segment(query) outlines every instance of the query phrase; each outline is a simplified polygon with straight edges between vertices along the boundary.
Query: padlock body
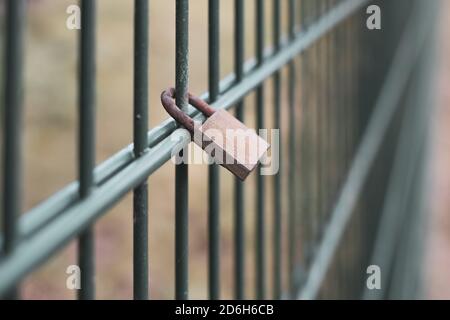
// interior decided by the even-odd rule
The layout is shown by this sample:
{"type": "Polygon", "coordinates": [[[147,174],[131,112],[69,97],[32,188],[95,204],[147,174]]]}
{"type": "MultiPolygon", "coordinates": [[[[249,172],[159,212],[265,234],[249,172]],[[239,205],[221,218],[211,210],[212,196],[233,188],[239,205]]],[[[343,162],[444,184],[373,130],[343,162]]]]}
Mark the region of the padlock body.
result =
{"type": "Polygon", "coordinates": [[[202,140],[194,138],[195,143],[204,149],[219,164],[226,168],[241,180],[245,180],[249,173],[253,171],[263,156],[269,148],[269,144],[263,139],[252,129],[250,129],[232,115],[223,109],[217,111],[211,116],[200,127],[195,128],[197,137],[201,137],[202,140]]]}

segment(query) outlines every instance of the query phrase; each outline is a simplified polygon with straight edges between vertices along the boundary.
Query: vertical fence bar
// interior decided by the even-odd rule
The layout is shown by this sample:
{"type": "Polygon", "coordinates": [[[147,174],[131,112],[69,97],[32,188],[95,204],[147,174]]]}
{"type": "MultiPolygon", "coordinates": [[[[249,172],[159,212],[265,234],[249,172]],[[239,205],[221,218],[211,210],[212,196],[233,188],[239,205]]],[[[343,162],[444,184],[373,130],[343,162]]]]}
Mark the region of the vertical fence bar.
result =
{"type": "MultiPolygon", "coordinates": [[[[325,104],[327,116],[327,144],[328,176],[328,188],[326,212],[326,221],[329,221],[333,203],[333,199],[338,196],[338,184],[339,160],[339,133],[337,130],[340,123],[337,117],[340,115],[339,110],[338,101],[335,94],[336,90],[336,84],[334,84],[334,67],[336,63],[335,59],[336,53],[335,39],[337,27],[330,32],[326,38],[326,97],[326,102],[325,104]]],[[[329,295],[334,293],[336,298],[340,297],[338,293],[342,290],[341,285],[337,279],[330,286],[331,291],[327,297],[333,297],[329,295]]],[[[325,8],[325,13],[329,12],[333,6],[333,0],[326,0],[324,4],[325,8]]],[[[342,253],[337,253],[337,260],[341,259],[342,253]]],[[[335,269],[339,275],[339,265],[338,264],[335,269]]]]}
{"type": "MultiPolygon", "coordinates": [[[[320,115],[320,124],[319,131],[320,129],[321,163],[321,169],[320,167],[321,175],[321,202],[320,219],[321,231],[322,233],[325,223],[325,217],[327,205],[328,181],[329,175],[327,154],[327,134],[328,130],[327,125],[328,118],[327,105],[326,106],[327,98],[326,64],[327,52],[327,39],[325,35],[319,42],[320,51],[319,58],[319,71],[318,69],[319,76],[318,99],[319,103],[318,108],[320,115]]],[[[324,0],[318,0],[318,19],[322,19],[324,14],[324,0]]]]}
{"type": "MultiPolygon", "coordinates": [[[[325,162],[326,184],[325,182],[326,189],[324,219],[325,224],[328,221],[331,205],[333,190],[333,168],[335,161],[335,154],[332,152],[333,144],[332,138],[336,136],[332,133],[334,126],[333,110],[331,107],[331,85],[330,81],[331,77],[331,72],[330,68],[331,62],[331,35],[333,31],[324,36],[324,55],[323,64],[324,68],[323,83],[324,92],[323,97],[324,99],[323,104],[325,119],[324,131],[325,141],[325,156],[326,162],[325,162]]],[[[327,15],[329,8],[329,0],[322,0],[322,15],[327,15]]]]}
{"type": "MultiPolygon", "coordinates": [[[[4,145],[3,156],[3,186],[4,190],[3,201],[3,229],[4,239],[2,253],[6,255],[10,254],[14,251],[17,241],[17,220],[21,212],[22,195],[21,194],[22,172],[22,141],[23,101],[23,46],[25,15],[25,1],[21,0],[8,0],[6,3],[6,26],[5,53],[4,104],[3,140],[4,145]]],[[[10,299],[14,299],[18,298],[18,289],[14,288],[4,297],[10,299]]]]}
{"type": "MultiPolygon", "coordinates": [[[[317,143],[318,145],[318,159],[319,193],[318,224],[319,227],[317,237],[317,241],[319,244],[323,235],[324,227],[324,213],[326,210],[326,194],[327,190],[326,181],[327,177],[326,156],[326,112],[324,105],[325,100],[324,97],[324,82],[325,52],[326,50],[324,38],[321,38],[317,44],[318,55],[317,66],[316,73],[317,71],[317,85],[316,89],[317,99],[318,125],[317,123],[318,133],[317,143]]],[[[321,18],[323,14],[323,0],[318,0],[316,3],[316,18],[317,20],[321,18]]]]}
{"type": "MultiPolygon", "coordinates": [[[[176,299],[180,300],[184,300],[188,299],[188,164],[182,163],[176,166],[175,181],[176,194],[175,205],[176,216],[175,229],[175,259],[176,263],[175,267],[176,279],[176,299]]],[[[176,0],[176,98],[176,103],[182,110],[186,110],[188,106],[188,63],[189,9],[189,0],[176,0]]]]}
{"type": "MultiPolygon", "coordinates": [[[[316,247],[320,237],[321,223],[321,214],[323,197],[321,165],[322,161],[321,138],[321,114],[319,97],[316,96],[314,100],[314,111],[315,121],[314,146],[315,177],[314,175],[316,189],[315,190],[315,197],[316,201],[314,215],[315,224],[314,237],[314,246],[316,247]]],[[[320,78],[319,73],[321,48],[319,40],[314,46],[313,54],[314,56],[314,65],[312,66],[313,78],[313,92],[317,94],[320,89],[320,78]]],[[[312,15],[315,22],[320,16],[318,5],[319,1],[313,0],[312,9],[312,15]]]]}
{"type": "MultiPolygon", "coordinates": [[[[265,289],[266,285],[265,280],[266,267],[265,262],[265,229],[264,214],[265,208],[264,204],[265,198],[265,180],[258,169],[257,178],[256,218],[256,293],[257,299],[264,299],[265,295],[265,289]]],[[[258,67],[262,65],[264,60],[264,47],[265,27],[264,29],[265,19],[264,0],[256,0],[256,47],[257,65],[258,67]]],[[[260,129],[264,127],[265,118],[264,109],[264,84],[261,84],[256,90],[256,106],[257,128],[260,129]]],[[[258,168],[260,170],[260,164],[258,168]]]]}
{"type": "MultiPolygon", "coordinates": [[[[135,0],[135,6],[134,21],[135,25],[134,38],[134,156],[137,158],[141,156],[147,148],[148,114],[148,28],[149,21],[148,14],[148,0],[135,0]]],[[[133,205],[133,287],[134,299],[139,300],[144,300],[148,299],[148,195],[148,184],[147,179],[134,190],[133,205]]]]}
{"type": "MultiPolygon", "coordinates": [[[[311,195],[310,214],[311,224],[312,228],[310,234],[310,242],[308,246],[309,262],[312,262],[315,254],[316,240],[319,227],[318,224],[318,217],[317,213],[319,208],[319,186],[318,163],[318,150],[317,135],[318,137],[317,120],[318,115],[317,110],[317,100],[314,94],[317,86],[317,76],[316,72],[318,52],[318,46],[316,42],[308,51],[308,85],[308,95],[309,99],[308,106],[310,110],[310,150],[308,159],[311,167],[310,170],[311,195]]],[[[316,0],[308,0],[308,8],[307,25],[311,26],[315,20],[316,16],[316,0]]]]}
{"type": "MultiPolygon", "coordinates": [[[[360,32],[359,28],[357,27],[360,20],[358,16],[353,19],[351,30],[352,33],[351,40],[353,44],[353,57],[351,57],[354,64],[352,71],[352,83],[351,87],[352,91],[352,100],[349,109],[351,114],[350,123],[350,129],[348,135],[348,140],[347,155],[344,159],[344,165],[345,171],[348,171],[353,155],[355,152],[357,141],[357,109],[360,103],[358,92],[359,92],[360,85],[359,81],[361,69],[361,56],[360,56],[362,44],[358,41],[360,32]]],[[[364,275],[361,271],[364,265],[364,257],[362,248],[365,233],[363,228],[362,215],[360,211],[357,207],[355,210],[355,231],[357,256],[356,257],[356,273],[352,276],[354,283],[355,281],[353,296],[359,298],[360,292],[359,293],[360,287],[355,283],[362,283],[364,280],[364,275]]]]}
{"type": "MultiPolygon", "coordinates": [[[[346,104],[346,107],[350,116],[347,121],[348,122],[347,126],[348,128],[345,133],[346,138],[344,152],[343,170],[346,170],[350,165],[352,158],[354,152],[352,146],[354,142],[355,126],[354,117],[355,119],[355,107],[358,103],[355,99],[355,95],[354,88],[357,83],[355,75],[357,74],[359,68],[358,61],[359,61],[357,52],[359,44],[356,40],[355,36],[358,32],[357,23],[357,17],[353,17],[349,23],[349,42],[351,45],[349,57],[350,64],[349,67],[350,71],[349,88],[349,100],[346,104]]],[[[360,251],[359,246],[361,242],[359,235],[361,231],[360,216],[359,212],[356,209],[354,213],[354,220],[353,229],[350,235],[351,237],[352,249],[347,253],[351,255],[353,266],[351,270],[352,274],[346,276],[347,282],[350,282],[350,288],[351,290],[349,298],[359,298],[359,284],[364,281],[364,277],[362,274],[358,256],[360,251]]]]}
{"type": "MultiPolygon", "coordinates": [[[[351,155],[348,146],[348,133],[351,128],[351,119],[352,115],[351,108],[351,103],[349,100],[349,92],[348,81],[352,75],[344,74],[342,75],[346,78],[341,79],[342,89],[342,97],[341,101],[343,110],[342,113],[345,117],[341,123],[343,125],[341,137],[342,141],[343,160],[343,171],[345,171],[344,159],[348,157],[347,161],[351,161],[351,155]]],[[[338,268],[339,276],[337,279],[342,285],[340,287],[342,296],[348,294],[348,287],[350,278],[345,275],[345,270],[351,270],[346,268],[346,264],[349,264],[353,255],[347,246],[341,249],[340,259],[338,268]]],[[[356,62],[352,60],[352,51],[349,47],[349,43],[345,34],[345,38],[341,39],[343,46],[343,53],[344,63],[342,64],[344,67],[344,72],[350,73],[352,64],[356,62]]],[[[348,25],[348,24],[347,22],[341,27],[345,33],[348,25]]],[[[350,247],[352,242],[348,241],[350,247]]],[[[350,230],[346,233],[352,232],[350,230]]]]}
{"type": "MultiPolygon", "coordinates": [[[[340,153],[338,162],[343,164],[346,151],[346,134],[349,124],[349,118],[352,116],[348,109],[348,104],[345,100],[345,81],[348,76],[344,73],[348,71],[344,59],[348,53],[345,52],[345,45],[344,40],[342,37],[342,31],[345,27],[345,24],[338,29],[338,42],[341,51],[339,63],[337,65],[342,69],[338,74],[338,78],[337,87],[339,94],[335,101],[340,115],[339,124],[340,129],[337,135],[339,139],[339,146],[337,151],[340,153]]],[[[336,268],[337,276],[335,280],[336,284],[336,294],[345,291],[345,284],[341,283],[341,275],[346,258],[345,255],[345,248],[341,248],[336,255],[336,268]]],[[[344,170],[342,165],[341,169],[340,181],[345,178],[344,170]]]]}
{"type": "MultiPolygon", "coordinates": [[[[296,222],[296,200],[297,196],[296,191],[296,144],[296,113],[295,98],[296,78],[295,74],[296,70],[295,61],[291,60],[288,66],[288,80],[289,126],[289,177],[288,181],[289,187],[289,227],[288,231],[289,253],[288,271],[289,287],[289,294],[294,296],[296,288],[294,271],[295,273],[296,239],[296,232],[295,228],[296,222]]],[[[293,41],[295,34],[295,0],[289,0],[288,11],[289,9],[288,15],[289,19],[288,24],[289,40],[293,41]]]]}
{"type": "MultiPolygon", "coordinates": [[[[244,281],[245,277],[245,229],[244,210],[245,206],[244,201],[244,183],[237,178],[235,178],[235,184],[234,188],[235,192],[235,209],[234,252],[235,256],[234,261],[235,265],[234,268],[235,276],[234,280],[235,290],[235,299],[244,299],[245,294],[244,289],[245,285],[244,281]]],[[[235,0],[235,14],[234,29],[235,27],[234,51],[236,82],[238,83],[242,81],[244,73],[244,33],[244,4],[243,0],[235,0]]],[[[236,117],[243,122],[244,119],[244,100],[241,100],[236,107],[236,117]]]]}
{"type": "MultiPolygon", "coordinates": [[[[79,108],[79,194],[81,199],[88,197],[90,195],[93,185],[93,171],[95,164],[95,97],[96,83],[95,48],[96,0],[81,0],[81,15],[82,17],[80,39],[80,70],[79,87],[80,89],[79,108]]],[[[87,300],[95,298],[95,262],[94,237],[93,226],[86,229],[80,236],[78,249],[79,261],[81,272],[81,290],[79,290],[79,299],[87,300]]]]}
{"type": "MultiPolygon", "coordinates": [[[[301,194],[303,201],[301,207],[304,212],[305,219],[302,238],[304,241],[302,246],[303,254],[303,260],[305,264],[305,268],[309,267],[312,256],[312,237],[314,229],[314,219],[313,215],[314,203],[314,184],[313,182],[314,174],[313,170],[314,166],[313,155],[314,157],[314,143],[312,143],[313,136],[312,134],[313,128],[312,124],[314,119],[313,116],[311,84],[312,65],[313,59],[311,49],[305,52],[301,58],[301,67],[302,87],[301,92],[303,105],[302,110],[303,114],[302,118],[301,149],[301,168],[303,177],[301,183],[301,194]]],[[[302,29],[304,30],[309,27],[311,15],[311,0],[301,0],[301,11],[302,29]]]]}
{"type": "MultiPolygon", "coordinates": [[[[278,172],[274,177],[274,203],[273,246],[274,250],[273,261],[273,279],[274,283],[273,288],[273,295],[274,299],[280,299],[282,292],[282,272],[281,268],[282,254],[282,245],[281,241],[282,227],[282,214],[281,197],[282,183],[281,179],[282,175],[281,169],[283,160],[282,155],[281,144],[280,142],[279,150],[279,159],[280,167],[278,172]]],[[[279,130],[280,133],[281,123],[281,71],[278,70],[274,75],[273,79],[274,101],[273,101],[275,110],[274,115],[274,128],[279,130]]],[[[273,0],[273,24],[274,54],[279,52],[281,44],[281,5],[280,0],[273,0]]],[[[281,142],[281,134],[280,134],[279,141],[281,142]]]]}
{"type": "MultiPolygon", "coordinates": [[[[213,164],[209,166],[209,295],[211,300],[219,299],[220,295],[220,207],[220,193],[219,189],[220,183],[220,173],[218,164],[213,164]]],[[[217,98],[219,94],[220,69],[219,44],[220,37],[219,30],[220,25],[219,4],[219,0],[209,0],[209,92],[210,102],[214,102],[217,98]]]]}

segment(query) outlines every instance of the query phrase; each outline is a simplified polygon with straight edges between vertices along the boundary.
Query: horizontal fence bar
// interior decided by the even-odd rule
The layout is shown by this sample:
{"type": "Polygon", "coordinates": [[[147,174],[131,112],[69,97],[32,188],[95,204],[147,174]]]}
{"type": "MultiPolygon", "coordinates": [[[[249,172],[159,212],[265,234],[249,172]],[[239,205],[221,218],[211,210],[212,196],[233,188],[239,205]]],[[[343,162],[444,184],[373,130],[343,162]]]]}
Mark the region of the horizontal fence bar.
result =
{"type": "Polygon", "coordinates": [[[229,108],[257,87],[268,78],[298,55],[306,50],[318,40],[325,35],[337,25],[356,12],[359,8],[371,0],[346,0],[332,9],[326,14],[316,23],[312,25],[306,30],[295,34],[294,40],[286,44],[286,41],[283,41],[282,48],[279,53],[270,56],[256,69],[245,77],[241,85],[233,87],[218,99],[212,106],[218,109],[223,108],[229,108]]]}
{"type": "Polygon", "coordinates": [[[338,200],[332,212],[330,221],[325,229],[324,236],[310,269],[305,285],[299,291],[297,298],[303,300],[315,299],[319,293],[321,285],[353,211],[369,173],[371,167],[382,144],[383,139],[394,116],[409,78],[421,51],[424,47],[425,41],[433,23],[432,16],[424,17],[421,13],[428,11],[426,2],[420,1],[410,19],[391,65],[390,70],[382,87],[380,96],[375,105],[374,111],[367,128],[363,136],[338,200]]]}
{"type": "MultiPolygon", "coordinates": [[[[77,181],[71,183],[31,210],[22,216],[18,228],[18,232],[21,238],[28,237],[37,231],[61,212],[68,208],[75,203],[78,198],[78,190],[79,184],[77,181]]],[[[96,167],[94,174],[94,180],[97,187],[103,184],[118,172],[134,161],[134,144],[130,144],[96,167]]],[[[148,145],[151,147],[156,145],[169,136],[173,131],[177,129],[177,125],[173,119],[169,118],[153,129],[149,131],[147,135],[148,145]]],[[[235,76],[231,74],[221,81],[221,93],[226,92],[235,82],[235,76]]],[[[254,67],[256,61],[252,60],[247,63],[245,70],[248,72],[254,67]]],[[[201,99],[209,100],[209,93],[201,95],[201,99]]],[[[192,114],[195,109],[191,107],[190,114],[192,114]]],[[[0,236],[0,247],[3,240],[0,236]]]]}
{"type": "MultiPolygon", "coordinates": [[[[289,62],[292,58],[306,50],[319,39],[370,0],[347,0],[334,8],[324,17],[316,23],[312,23],[307,29],[296,36],[296,40],[288,44],[287,39],[282,40],[280,53],[274,54],[271,48],[266,49],[264,62],[260,69],[255,70],[256,60],[250,58],[245,64],[244,70],[245,75],[237,89],[235,73],[230,74],[221,81],[220,87],[222,96],[212,105],[217,108],[230,108],[250,91],[277,70],[289,62]],[[243,89],[238,89],[244,85],[243,89]]],[[[78,182],[73,182],[22,216],[18,223],[18,233],[21,238],[28,237],[38,230],[64,210],[75,204],[78,198],[78,182]]],[[[133,144],[130,144],[97,167],[94,172],[94,180],[97,188],[134,161],[133,144]]],[[[160,143],[179,127],[173,119],[169,118],[153,129],[148,132],[148,141],[149,147],[153,147],[160,143]]],[[[188,114],[192,116],[197,115],[198,111],[190,105],[188,114]]],[[[209,93],[200,96],[205,100],[209,100],[209,93]]],[[[3,241],[0,237],[0,247],[3,241]]]]}
{"type": "Polygon", "coordinates": [[[21,242],[14,253],[0,262],[0,294],[28,272],[51,256],[53,252],[61,248],[69,241],[109,209],[131,190],[137,187],[146,177],[150,175],[165,163],[169,159],[173,146],[171,139],[167,138],[166,140],[132,163],[109,180],[99,188],[94,189],[90,197],[79,201],[72,207],[54,219],[34,235],[21,242]]]}
{"type": "MultiPolygon", "coordinates": [[[[43,202],[24,214],[20,220],[18,227],[18,232],[21,238],[25,238],[31,235],[60,213],[75,203],[78,198],[78,194],[79,182],[75,181],[66,186],[43,202]]],[[[94,171],[94,179],[96,186],[100,186],[117,173],[134,161],[134,144],[130,144],[96,167],[94,171]]],[[[153,147],[169,136],[173,131],[177,129],[177,123],[171,118],[164,121],[158,126],[148,132],[147,137],[149,147],[153,147]]],[[[220,86],[220,92],[223,93],[229,90],[236,81],[235,74],[230,74],[221,81],[220,86]]],[[[255,59],[250,59],[245,65],[245,73],[250,72],[256,64],[255,59]]],[[[204,100],[209,100],[209,93],[205,93],[199,97],[204,100]]],[[[191,115],[197,110],[191,107],[188,113],[191,115]]],[[[0,248],[3,241],[0,234],[0,248]]]]}
{"type": "MultiPolygon", "coordinates": [[[[178,143],[171,138],[178,135],[176,122],[169,119],[148,133],[150,151],[138,159],[133,159],[133,147],[129,146],[108,160],[95,171],[95,180],[97,184],[90,197],[80,201],[76,201],[76,192],[78,183],[73,183],[59,193],[30,212],[36,212],[29,218],[25,215],[19,222],[19,232],[21,236],[26,236],[26,240],[21,242],[14,254],[0,261],[0,294],[15,283],[29,271],[44,261],[55,251],[61,248],[69,241],[116,203],[128,192],[136,187],[155,171],[170,159],[172,149],[178,143]]],[[[254,69],[254,60],[250,60],[246,65],[247,74],[239,85],[233,86],[234,76],[230,76],[226,80],[221,82],[224,92],[212,106],[218,109],[232,107],[274,73],[355,12],[370,0],[345,0],[336,6],[306,30],[297,34],[294,40],[288,44],[284,40],[280,52],[272,55],[266,49],[266,58],[259,68],[254,69]]],[[[193,116],[199,115],[193,108],[189,107],[188,113],[193,116]]],[[[206,95],[202,97],[207,99],[206,95]]]]}

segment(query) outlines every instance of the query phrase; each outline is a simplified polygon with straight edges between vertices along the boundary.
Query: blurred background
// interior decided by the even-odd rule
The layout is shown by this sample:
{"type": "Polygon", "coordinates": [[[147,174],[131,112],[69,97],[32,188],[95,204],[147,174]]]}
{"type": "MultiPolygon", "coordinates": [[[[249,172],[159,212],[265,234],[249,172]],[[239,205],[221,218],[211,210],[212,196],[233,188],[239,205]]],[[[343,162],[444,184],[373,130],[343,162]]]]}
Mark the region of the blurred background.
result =
{"type": "MultiPolygon", "coordinates": [[[[29,0],[29,18],[26,29],[25,156],[24,179],[25,211],[29,210],[72,181],[76,180],[77,78],[77,46],[78,32],[66,28],[66,9],[74,0],[29,0]]],[[[97,122],[97,164],[102,162],[131,142],[132,138],[133,82],[133,1],[111,0],[98,0],[98,38],[97,61],[98,65],[97,122]]],[[[450,1],[444,0],[439,24],[436,99],[438,106],[433,116],[433,145],[431,159],[429,228],[425,262],[425,298],[450,299],[450,162],[450,9],[450,1]]],[[[96,224],[97,296],[101,299],[132,299],[132,196],[128,195],[96,224]]],[[[170,162],[150,177],[149,213],[150,296],[154,298],[171,299],[174,293],[174,168],[170,162]]],[[[150,128],[168,118],[158,99],[162,89],[175,84],[175,1],[150,0],[150,128]]],[[[191,166],[190,171],[190,210],[190,297],[202,299],[207,298],[207,196],[207,166],[191,166]]],[[[22,287],[23,299],[67,299],[76,297],[74,293],[66,289],[66,267],[76,262],[74,242],[27,278],[22,287]]],[[[204,0],[190,1],[190,91],[197,94],[203,93],[207,87],[207,14],[208,2],[204,0]]],[[[223,174],[221,205],[222,251],[222,298],[232,298],[232,266],[233,239],[232,234],[232,176],[223,174]]],[[[221,77],[227,76],[233,69],[233,1],[221,1],[221,77]]],[[[254,57],[253,42],[254,24],[249,22],[246,26],[246,58],[254,57]]],[[[248,294],[253,296],[253,255],[246,255],[248,294]]],[[[247,201],[247,221],[253,221],[253,201],[247,201]]],[[[248,1],[246,13],[249,19],[253,19],[253,1],[248,1]]],[[[253,249],[253,235],[247,232],[246,246],[253,249]]],[[[287,1],[282,1],[283,21],[287,21],[287,1]]],[[[270,10],[266,10],[268,27],[272,24],[270,10]]],[[[252,198],[253,182],[249,181],[248,196],[252,198]]],[[[253,117],[248,116],[247,126],[254,127],[253,117]]],[[[268,191],[267,204],[269,208],[272,200],[268,191]]],[[[272,93],[270,87],[266,94],[269,100],[272,93]]],[[[271,33],[267,31],[267,41],[271,42],[271,33]]],[[[0,9],[3,17],[3,1],[0,0],[0,9]]],[[[253,102],[251,94],[246,101],[253,102]]],[[[252,113],[253,108],[246,108],[247,112],[252,113]]]]}
{"type": "Polygon", "coordinates": [[[431,163],[430,218],[429,242],[427,248],[427,258],[425,262],[427,267],[427,293],[429,298],[440,299],[450,299],[450,278],[448,272],[450,265],[450,176],[449,168],[450,158],[450,45],[450,1],[444,0],[442,4],[442,9],[439,23],[440,29],[438,36],[438,45],[437,80],[436,93],[438,105],[433,118],[433,134],[432,138],[433,150],[431,163]]]}

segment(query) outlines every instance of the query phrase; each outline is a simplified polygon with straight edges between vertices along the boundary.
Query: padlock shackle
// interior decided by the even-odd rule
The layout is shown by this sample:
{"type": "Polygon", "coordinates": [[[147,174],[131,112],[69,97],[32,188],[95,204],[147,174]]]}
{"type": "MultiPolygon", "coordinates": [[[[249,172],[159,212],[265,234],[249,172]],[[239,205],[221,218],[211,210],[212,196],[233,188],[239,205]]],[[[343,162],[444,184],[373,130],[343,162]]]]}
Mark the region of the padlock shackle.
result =
{"type": "MultiPolygon", "coordinates": [[[[161,96],[161,100],[162,104],[165,109],[179,124],[183,125],[186,129],[192,133],[194,132],[194,123],[193,119],[181,110],[176,104],[174,99],[175,95],[175,88],[171,87],[162,92],[161,96]]],[[[216,111],[205,102],[199,98],[195,96],[188,92],[188,99],[190,104],[205,115],[207,117],[212,116],[216,111]]]]}

